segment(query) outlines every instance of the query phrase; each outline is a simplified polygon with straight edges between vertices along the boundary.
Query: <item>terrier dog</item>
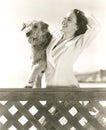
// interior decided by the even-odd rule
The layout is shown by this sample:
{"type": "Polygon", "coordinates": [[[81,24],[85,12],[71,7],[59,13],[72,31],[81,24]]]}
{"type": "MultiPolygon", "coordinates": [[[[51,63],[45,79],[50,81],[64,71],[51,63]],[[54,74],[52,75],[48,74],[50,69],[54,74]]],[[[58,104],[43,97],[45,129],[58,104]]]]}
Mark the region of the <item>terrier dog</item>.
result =
{"type": "Polygon", "coordinates": [[[31,23],[27,25],[28,24],[24,24],[23,28],[20,30],[22,30],[26,29],[27,31],[26,30],[26,35],[28,39],[29,44],[30,43],[32,50],[32,66],[31,73],[30,73],[27,85],[24,87],[29,88],[37,87],[35,88],[41,87],[41,84],[42,76],[45,70],[47,65],[46,58],[46,50],[52,38],[52,36],[48,29],[49,25],[48,24],[41,21],[35,21],[31,22],[31,23]]]}

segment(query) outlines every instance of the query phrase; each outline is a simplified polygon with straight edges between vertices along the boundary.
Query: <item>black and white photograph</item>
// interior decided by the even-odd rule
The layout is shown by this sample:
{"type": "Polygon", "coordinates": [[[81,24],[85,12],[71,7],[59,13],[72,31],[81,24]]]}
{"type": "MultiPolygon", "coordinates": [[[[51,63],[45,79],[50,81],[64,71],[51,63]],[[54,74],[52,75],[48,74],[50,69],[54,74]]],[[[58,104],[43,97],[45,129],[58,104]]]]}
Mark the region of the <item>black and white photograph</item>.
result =
{"type": "Polygon", "coordinates": [[[106,1],[104,0],[2,0],[0,6],[0,35],[1,33],[0,42],[0,130],[106,130],[106,59],[106,1]]]}

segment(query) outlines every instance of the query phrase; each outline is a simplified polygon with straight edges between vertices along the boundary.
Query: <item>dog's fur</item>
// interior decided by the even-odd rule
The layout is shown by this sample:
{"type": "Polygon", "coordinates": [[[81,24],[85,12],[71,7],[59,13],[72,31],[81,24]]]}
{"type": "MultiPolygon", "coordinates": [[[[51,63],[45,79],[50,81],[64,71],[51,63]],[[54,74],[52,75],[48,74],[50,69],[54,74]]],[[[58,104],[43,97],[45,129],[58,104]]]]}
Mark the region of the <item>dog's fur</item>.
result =
{"type": "Polygon", "coordinates": [[[32,63],[32,67],[31,74],[29,77],[29,79],[28,83],[32,85],[28,85],[25,87],[33,87],[33,86],[37,87],[41,87],[41,83],[42,73],[45,71],[47,63],[46,60],[46,50],[52,38],[52,36],[48,29],[48,24],[45,23],[41,21],[34,21],[32,22],[28,25],[24,24],[24,26],[22,30],[26,28],[27,32],[26,30],[26,35],[28,39],[29,44],[30,43],[32,50],[32,55],[33,53],[32,59],[33,59],[32,63]]]}

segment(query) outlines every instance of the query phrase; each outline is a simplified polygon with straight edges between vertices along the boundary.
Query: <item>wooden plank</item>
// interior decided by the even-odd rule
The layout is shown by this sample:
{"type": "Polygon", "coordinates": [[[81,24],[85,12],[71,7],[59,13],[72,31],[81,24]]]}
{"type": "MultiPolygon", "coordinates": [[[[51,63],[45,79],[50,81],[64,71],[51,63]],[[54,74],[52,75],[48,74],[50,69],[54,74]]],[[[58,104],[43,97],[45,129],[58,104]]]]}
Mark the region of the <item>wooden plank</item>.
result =
{"type": "Polygon", "coordinates": [[[51,88],[47,89],[49,88],[37,89],[39,88],[33,89],[0,89],[0,100],[5,100],[14,101],[18,101],[23,100],[21,101],[28,100],[36,99],[39,100],[49,100],[49,99],[51,96],[57,100],[65,100],[68,96],[68,99],[73,101],[77,101],[82,100],[80,101],[89,100],[96,100],[94,101],[103,100],[101,101],[106,100],[106,89],[104,88],[99,89],[97,88],[83,88],[73,89],[69,88],[65,87],[67,88],[51,88]]]}
{"type": "Polygon", "coordinates": [[[68,86],[64,87],[57,87],[59,86],[55,87],[43,88],[15,88],[17,87],[13,88],[0,88],[0,92],[15,92],[13,91],[22,92],[34,92],[32,91],[41,92],[45,92],[43,91],[50,92],[60,92],[61,90],[61,92],[76,91],[83,91],[81,92],[85,91],[83,92],[88,91],[92,91],[90,92],[95,91],[93,92],[97,91],[95,92],[105,91],[106,93],[106,88],[100,88],[102,87],[98,88],[76,88],[66,87],[68,86]]]}

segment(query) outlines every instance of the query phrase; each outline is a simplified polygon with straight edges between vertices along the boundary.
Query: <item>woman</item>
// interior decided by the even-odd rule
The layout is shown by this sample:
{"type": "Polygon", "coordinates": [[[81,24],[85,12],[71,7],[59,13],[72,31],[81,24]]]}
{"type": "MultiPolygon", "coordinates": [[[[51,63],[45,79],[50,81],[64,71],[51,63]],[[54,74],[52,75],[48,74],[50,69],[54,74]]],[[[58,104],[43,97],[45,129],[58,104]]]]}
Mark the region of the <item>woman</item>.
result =
{"type": "Polygon", "coordinates": [[[75,87],[79,87],[78,81],[76,79],[74,75],[73,69],[73,65],[81,53],[92,41],[96,35],[99,31],[99,27],[95,20],[91,18],[87,18],[83,12],[77,9],[74,9],[72,12],[67,14],[62,23],[62,28],[60,32],[54,35],[54,36],[50,44],[47,49],[47,68],[45,73],[46,79],[47,87],[52,86],[60,86],[75,87]]]}

